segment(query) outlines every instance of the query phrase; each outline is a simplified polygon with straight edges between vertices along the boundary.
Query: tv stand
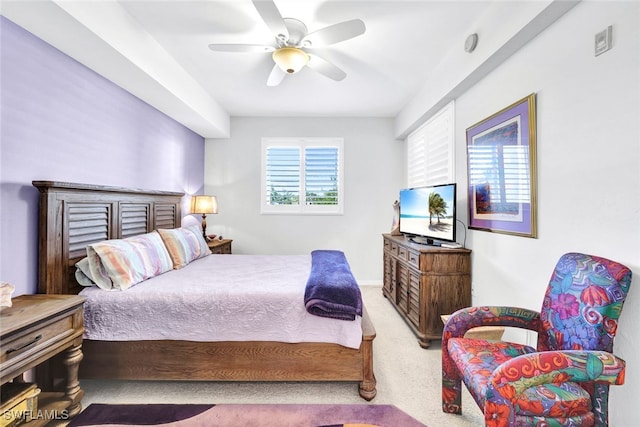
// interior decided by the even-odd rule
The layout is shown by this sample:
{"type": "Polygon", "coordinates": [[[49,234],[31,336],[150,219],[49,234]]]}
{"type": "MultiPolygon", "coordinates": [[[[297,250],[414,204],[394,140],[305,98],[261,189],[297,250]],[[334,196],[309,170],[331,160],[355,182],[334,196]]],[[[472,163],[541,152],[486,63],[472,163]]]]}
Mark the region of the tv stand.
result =
{"type": "Polygon", "coordinates": [[[424,245],[434,246],[438,247],[441,246],[441,242],[437,241],[433,239],[419,236],[413,236],[408,239],[413,243],[424,245]]]}
{"type": "Polygon", "coordinates": [[[408,237],[383,234],[384,247],[383,254],[383,294],[400,314],[417,337],[421,347],[428,348],[432,339],[441,339],[443,326],[440,316],[452,313],[461,308],[471,306],[471,251],[464,248],[449,249],[441,247],[415,244],[408,237]]]}

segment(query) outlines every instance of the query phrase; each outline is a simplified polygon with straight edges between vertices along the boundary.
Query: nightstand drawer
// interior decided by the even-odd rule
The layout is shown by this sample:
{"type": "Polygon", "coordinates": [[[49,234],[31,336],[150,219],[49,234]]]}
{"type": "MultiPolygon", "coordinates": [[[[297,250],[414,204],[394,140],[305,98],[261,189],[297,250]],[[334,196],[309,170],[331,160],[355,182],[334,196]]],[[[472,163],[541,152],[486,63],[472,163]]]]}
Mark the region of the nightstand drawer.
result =
{"type": "Polygon", "coordinates": [[[65,338],[74,332],[72,315],[56,320],[46,325],[41,325],[36,328],[32,328],[17,333],[13,336],[4,337],[0,346],[0,364],[4,364],[12,359],[21,355],[26,352],[37,352],[49,346],[54,342],[65,338]]]}
{"type": "Polygon", "coordinates": [[[213,248],[211,248],[211,253],[214,254],[231,254],[231,246],[229,245],[223,245],[213,248]]]}
{"type": "Polygon", "coordinates": [[[216,240],[211,240],[207,242],[212,254],[232,254],[232,239],[214,239],[216,240]]]}

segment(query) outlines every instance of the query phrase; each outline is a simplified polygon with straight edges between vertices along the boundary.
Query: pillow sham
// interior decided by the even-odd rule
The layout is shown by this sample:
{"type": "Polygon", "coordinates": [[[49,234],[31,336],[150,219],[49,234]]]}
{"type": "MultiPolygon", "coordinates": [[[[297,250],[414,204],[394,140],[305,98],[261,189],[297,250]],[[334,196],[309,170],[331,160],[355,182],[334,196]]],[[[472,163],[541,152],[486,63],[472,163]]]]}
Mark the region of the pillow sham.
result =
{"type": "Polygon", "coordinates": [[[87,256],[79,261],[75,264],[76,268],[75,275],[76,280],[80,285],[85,286],[96,286],[96,283],[93,281],[91,272],[90,271],[89,261],[87,256]]]}
{"type": "Polygon", "coordinates": [[[109,290],[113,289],[124,290],[138,283],[163,273],[172,269],[173,264],[168,252],[159,234],[155,231],[143,235],[135,236],[124,239],[116,239],[108,240],[87,246],[87,257],[77,263],[76,279],[80,276],[79,283],[84,284],[89,280],[101,288],[109,290]]]}
{"type": "Polygon", "coordinates": [[[171,229],[157,229],[163,241],[173,262],[174,269],[179,269],[187,265],[194,260],[198,259],[211,254],[211,252],[202,234],[202,231],[199,226],[195,225],[194,226],[171,229]]]}

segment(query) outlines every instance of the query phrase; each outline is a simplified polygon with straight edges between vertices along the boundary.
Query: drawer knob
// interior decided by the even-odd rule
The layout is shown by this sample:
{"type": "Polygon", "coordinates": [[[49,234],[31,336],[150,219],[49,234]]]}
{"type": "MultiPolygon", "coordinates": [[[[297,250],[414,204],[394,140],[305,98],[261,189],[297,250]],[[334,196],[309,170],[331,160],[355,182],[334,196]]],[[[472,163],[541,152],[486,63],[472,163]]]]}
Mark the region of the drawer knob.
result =
{"type": "Polygon", "coordinates": [[[36,343],[41,339],[42,339],[42,335],[40,334],[41,335],[37,335],[34,339],[19,347],[15,348],[11,348],[6,351],[6,355],[14,352],[19,351],[36,343]]]}

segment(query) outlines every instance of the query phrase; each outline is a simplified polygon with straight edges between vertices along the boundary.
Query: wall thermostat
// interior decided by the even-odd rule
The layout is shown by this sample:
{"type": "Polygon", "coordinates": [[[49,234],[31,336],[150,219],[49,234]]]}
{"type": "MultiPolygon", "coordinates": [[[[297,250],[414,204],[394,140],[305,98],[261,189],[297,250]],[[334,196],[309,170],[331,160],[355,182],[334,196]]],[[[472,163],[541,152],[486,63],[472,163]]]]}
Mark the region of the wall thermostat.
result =
{"type": "Polygon", "coordinates": [[[476,48],[478,40],[478,36],[477,33],[473,33],[467,37],[465,41],[464,50],[469,53],[470,53],[476,48]]]}

